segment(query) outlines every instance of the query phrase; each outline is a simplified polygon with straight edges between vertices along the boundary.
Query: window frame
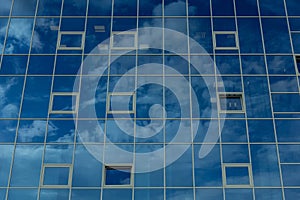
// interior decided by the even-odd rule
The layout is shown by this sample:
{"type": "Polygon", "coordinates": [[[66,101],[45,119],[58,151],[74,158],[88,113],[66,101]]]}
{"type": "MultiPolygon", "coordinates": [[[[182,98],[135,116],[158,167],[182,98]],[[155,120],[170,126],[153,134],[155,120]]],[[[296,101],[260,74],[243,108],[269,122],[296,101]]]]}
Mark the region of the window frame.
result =
{"type": "Polygon", "coordinates": [[[109,92],[107,96],[107,114],[133,114],[135,113],[136,101],[136,96],[135,92],[109,92]],[[111,100],[111,96],[129,96],[133,98],[132,105],[132,110],[119,110],[113,111],[115,110],[110,110],[111,100]]]}
{"type": "Polygon", "coordinates": [[[218,105],[220,113],[245,113],[245,107],[244,96],[242,92],[220,92],[218,95],[218,105]],[[221,106],[221,98],[227,98],[230,97],[239,97],[240,101],[241,101],[241,105],[242,109],[240,110],[223,110],[221,106]]]}
{"type": "Polygon", "coordinates": [[[72,181],[73,165],[71,164],[59,164],[55,163],[49,164],[50,163],[45,164],[44,162],[41,173],[40,186],[40,187],[45,188],[67,188],[71,187],[72,181]],[[68,184],[66,185],[46,185],[44,184],[45,176],[45,168],[69,168],[68,180],[68,184]]]}
{"type": "MultiPolygon", "coordinates": [[[[49,108],[49,113],[52,114],[76,114],[78,112],[79,102],[79,93],[73,92],[52,92],[51,94],[49,108]],[[74,96],[76,97],[75,104],[75,109],[73,110],[65,110],[67,111],[59,110],[53,110],[54,101],[52,100],[54,100],[54,96],[74,96]]],[[[73,100],[72,101],[73,103],[73,100]]]]}
{"type": "Polygon", "coordinates": [[[83,50],[85,42],[85,32],[79,31],[59,31],[58,34],[57,45],[57,49],[60,50],[83,50]],[[80,47],[72,47],[62,46],[61,43],[62,35],[81,35],[81,43],[80,47]]]}
{"type": "Polygon", "coordinates": [[[102,185],[103,187],[108,188],[124,188],[133,187],[134,183],[134,173],[133,165],[128,163],[121,164],[117,164],[113,163],[115,164],[104,164],[103,167],[103,173],[102,178],[103,176],[102,185]],[[106,173],[108,168],[111,168],[115,170],[122,169],[130,169],[130,182],[129,184],[125,184],[121,185],[122,184],[116,185],[107,185],[106,182],[106,177],[107,177],[106,173]]]}
{"type": "Polygon", "coordinates": [[[239,40],[238,36],[237,31],[214,31],[213,34],[213,45],[215,50],[238,50],[239,48],[239,40]],[[228,35],[230,34],[234,35],[235,41],[235,45],[237,46],[233,47],[218,47],[217,44],[217,35],[228,35]]]}
{"type": "Polygon", "coordinates": [[[247,188],[252,187],[254,186],[253,182],[253,178],[252,167],[251,163],[224,163],[222,164],[222,168],[223,186],[226,188],[247,188]],[[249,184],[227,184],[226,168],[228,167],[233,168],[246,167],[248,168],[248,172],[249,184]]]}

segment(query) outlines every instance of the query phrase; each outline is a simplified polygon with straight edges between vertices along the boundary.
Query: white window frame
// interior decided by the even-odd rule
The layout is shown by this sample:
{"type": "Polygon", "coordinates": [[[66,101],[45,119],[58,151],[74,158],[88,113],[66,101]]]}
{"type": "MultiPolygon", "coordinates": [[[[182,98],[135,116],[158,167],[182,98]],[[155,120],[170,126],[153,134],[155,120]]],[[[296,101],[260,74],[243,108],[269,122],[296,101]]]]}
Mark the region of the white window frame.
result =
{"type": "Polygon", "coordinates": [[[114,163],[112,164],[107,164],[103,165],[103,173],[102,177],[103,177],[102,183],[103,187],[110,188],[124,188],[133,187],[134,179],[134,173],[133,165],[128,163],[124,163],[118,164],[114,163]],[[118,185],[107,185],[106,182],[106,169],[109,168],[113,168],[117,170],[120,169],[126,169],[130,168],[130,184],[118,185]]]}
{"type": "Polygon", "coordinates": [[[223,185],[224,187],[231,188],[246,188],[253,187],[253,179],[252,168],[250,163],[224,163],[222,166],[223,185]],[[245,184],[237,185],[239,184],[235,185],[227,184],[226,169],[228,167],[233,168],[246,167],[248,168],[248,172],[249,184],[245,184]]]}
{"type": "Polygon", "coordinates": [[[214,31],[213,34],[213,39],[214,49],[217,50],[238,50],[239,48],[239,44],[238,35],[236,31],[214,31]],[[229,35],[227,34],[234,35],[235,41],[236,46],[234,47],[218,47],[217,44],[217,37],[215,36],[220,35],[229,35]]]}
{"type": "Polygon", "coordinates": [[[133,50],[137,49],[138,40],[137,33],[138,32],[130,31],[119,32],[114,31],[111,33],[110,42],[110,48],[113,50],[133,50]],[[134,46],[130,47],[115,47],[114,44],[114,35],[134,35],[134,46]]]}
{"type": "Polygon", "coordinates": [[[79,93],[71,92],[55,92],[51,93],[49,109],[49,113],[52,114],[76,114],[78,110],[79,104],[79,93]],[[60,110],[62,111],[58,110],[53,110],[53,101],[55,96],[75,96],[76,98],[75,102],[75,106],[74,110],[65,110],[67,111],[60,110]]]}
{"type": "Polygon", "coordinates": [[[85,41],[85,32],[79,31],[60,31],[58,32],[57,49],[60,50],[83,50],[85,41]],[[81,35],[81,43],[80,47],[73,47],[61,46],[61,41],[62,35],[81,35]]]}
{"type": "Polygon", "coordinates": [[[242,92],[220,92],[218,95],[218,106],[221,114],[222,113],[245,113],[245,111],[244,96],[242,92]],[[242,109],[240,110],[222,110],[221,103],[221,99],[222,97],[226,98],[231,96],[235,97],[240,97],[242,109]]]}
{"type": "Polygon", "coordinates": [[[136,99],[135,92],[114,92],[112,93],[108,93],[107,98],[107,113],[110,114],[128,114],[135,113],[136,99]],[[121,110],[117,111],[119,110],[113,111],[115,110],[110,110],[111,100],[111,96],[132,96],[133,100],[132,105],[132,110],[121,110]]]}
{"type": "Polygon", "coordinates": [[[73,168],[72,164],[50,164],[46,163],[48,164],[43,164],[42,170],[41,174],[40,187],[45,188],[67,188],[71,187],[72,182],[72,178],[73,168]],[[68,183],[67,185],[44,185],[44,182],[45,168],[69,168],[68,183]]]}

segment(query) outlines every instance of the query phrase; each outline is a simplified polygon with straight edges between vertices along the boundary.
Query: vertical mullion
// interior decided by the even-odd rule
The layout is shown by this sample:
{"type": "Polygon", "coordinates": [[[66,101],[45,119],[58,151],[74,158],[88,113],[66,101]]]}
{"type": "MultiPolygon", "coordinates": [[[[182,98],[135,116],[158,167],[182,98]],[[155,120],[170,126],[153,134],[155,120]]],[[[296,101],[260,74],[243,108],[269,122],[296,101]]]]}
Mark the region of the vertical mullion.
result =
{"type": "MultiPolygon", "coordinates": [[[[32,46],[32,42],[36,20],[36,15],[37,13],[39,0],[37,0],[36,5],[35,13],[32,28],[31,36],[30,41],[30,45],[27,56],[28,56],[27,61],[26,68],[24,76],[24,79],[22,93],[20,101],[20,104],[18,118],[18,122],[17,124],[15,137],[13,154],[12,155],[11,165],[9,175],[7,188],[6,195],[6,199],[8,199],[8,195],[11,182],[12,173],[14,162],[16,150],[18,134],[18,132],[20,124],[22,109],[24,97],[25,90],[26,88],[26,84],[28,69],[29,62],[30,58],[30,54],[32,46]]],[[[13,10],[14,0],[12,0],[11,10],[10,11],[10,15],[9,19],[11,20],[12,10],[13,10]]],[[[8,36],[8,31],[9,27],[8,25],[6,39],[8,36]]],[[[3,50],[4,53],[4,49],[3,50]]]]}
{"type": "Polygon", "coordinates": [[[277,158],[278,162],[278,166],[279,172],[280,180],[282,195],[283,200],[285,200],[284,190],[282,172],[280,162],[280,158],[278,144],[277,134],[275,122],[273,105],[272,100],[272,95],[270,85],[270,81],[268,69],[267,58],[265,46],[264,39],[263,28],[262,21],[262,17],[260,11],[260,7],[259,0],[257,0],[258,9],[260,26],[262,39],[262,43],[264,56],[264,60],[266,68],[266,72],[267,78],[269,95],[272,118],[274,133],[276,149],[277,158]]]}

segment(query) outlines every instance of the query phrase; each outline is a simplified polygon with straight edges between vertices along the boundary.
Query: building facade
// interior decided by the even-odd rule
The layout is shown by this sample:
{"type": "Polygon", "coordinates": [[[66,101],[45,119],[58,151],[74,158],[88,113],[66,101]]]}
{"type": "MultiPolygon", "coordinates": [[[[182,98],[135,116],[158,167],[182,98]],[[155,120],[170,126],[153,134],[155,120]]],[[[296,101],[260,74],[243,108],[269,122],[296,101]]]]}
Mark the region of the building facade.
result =
{"type": "Polygon", "coordinates": [[[299,79],[300,65],[300,8],[298,0],[112,0],[0,0],[0,199],[7,200],[155,200],[292,200],[300,198],[300,85],[299,79]]]}

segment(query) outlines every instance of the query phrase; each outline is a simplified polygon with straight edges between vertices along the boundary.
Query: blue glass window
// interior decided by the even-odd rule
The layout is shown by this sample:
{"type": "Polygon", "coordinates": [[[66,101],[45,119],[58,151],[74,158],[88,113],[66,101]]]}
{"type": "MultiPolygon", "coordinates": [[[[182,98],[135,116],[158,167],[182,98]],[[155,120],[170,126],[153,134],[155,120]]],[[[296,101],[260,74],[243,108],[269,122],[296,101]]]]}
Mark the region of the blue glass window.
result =
{"type": "Polygon", "coordinates": [[[280,186],[279,165],[277,157],[277,154],[275,145],[256,145],[252,144],[251,147],[252,169],[253,173],[254,185],[257,186],[280,186]]]}
{"type": "Polygon", "coordinates": [[[247,55],[243,55],[242,57],[241,55],[242,68],[243,74],[266,74],[266,70],[265,61],[263,56],[257,56],[247,55]]]}
{"type": "Polygon", "coordinates": [[[83,48],[83,34],[79,32],[78,33],[70,32],[60,32],[60,41],[59,48],[62,49],[79,49],[83,48]]]}
{"type": "Polygon", "coordinates": [[[16,130],[17,124],[17,120],[0,120],[0,130],[1,128],[0,135],[0,142],[14,142],[15,140],[16,130]]]}
{"type": "Polygon", "coordinates": [[[236,34],[234,33],[219,32],[215,32],[215,48],[218,49],[234,49],[238,47],[237,45],[236,34]]]}
{"type": "MultiPolygon", "coordinates": [[[[38,193],[38,189],[9,189],[8,195],[8,199],[25,199],[23,200],[37,199],[38,193]]],[[[3,199],[5,199],[4,197],[3,199]]]]}
{"type": "Polygon", "coordinates": [[[227,93],[229,94],[221,94],[219,95],[220,101],[220,105],[221,111],[243,111],[243,101],[242,94],[231,94],[227,93]]]}
{"type": "Polygon", "coordinates": [[[121,196],[122,198],[122,200],[132,200],[132,189],[104,189],[103,192],[102,198],[104,199],[115,200],[119,200],[121,196]]]}
{"type": "Polygon", "coordinates": [[[260,5],[261,15],[266,16],[285,16],[284,0],[261,0],[259,1],[260,5]]]}
{"type": "Polygon", "coordinates": [[[99,159],[100,158],[102,154],[103,148],[101,145],[90,145],[86,144],[88,145],[78,145],[76,146],[74,162],[73,179],[72,177],[73,183],[71,184],[75,187],[100,187],[102,178],[102,165],[94,156],[89,153],[87,149],[93,149],[93,150],[95,154],[93,155],[99,155],[99,159]]]}
{"type": "Polygon", "coordinates": [[[289,15],[292,16],[298,16],[300,15],[300,11],[299,2],[296,0],[286,0],[287,10],[289,15]]]}
{"type": "Polygon", "coordinates": [[[18,74],[20,75],[25,73],[27,64],[27,56],[19,56],[13,55],[15,56],[8,55],[7,56],[3,56],[2,62],[1,69],[0,73],[3,74],[18,74]]]}
{"type": "Polygon", "coordinates": [[[188,6],[189,16],[210,16],[210,2],[209,2],[205,0],[188,0],[188,6]]]}
{"type": "MultiPolygon", "coordinates": [[[[0,168],[0,187],[7,187],[9,179],[10,168],[13,150],[13,145],[0,145],[0,151],[4,153],[0,154],[0,163],[1,161],[0,168]]],[[[1,196],[1,191],[0,193],[0,198],[1,196]]]]}
{"type": "Polygon", "coordinates": [[[139,15],[142,16],[161,16],[162,14],[162,0],[154,0],[150,1],[146,0],[139,0],[139,15]]]}
{"type": "Polygon", "coordinates": [[[22,112],[21,116],[27,118],[32,118],[36,117],[38,118],[42,118],[47,116],[48,112],[50,93],[51,81],[52,77],[44,76],[31,76],[27,78],[24,95],[23,102],[22,112]]]}
{"type": "Polygon", "coordinates": [[[234,200],[238,200],[242,198],[244,200],[252,200],[253,198],[253,193],[252,189],[243,189],[237,188],[239,189],[225,189],[225,195],[226,199],[234,200]]]}
{"type": "Polygon", "coordinates": [[[249,166],[239,166],[229,165],[225,167],[226,185],[230,186],[235,185],[249,185],[251,184],[250,179],[249,168],[250,170],[249,166]]]}
{"type": "Polygon", "coordinates": [[[32,142],[43,143],[44,141],[46,129],[46,123],[48,123],[44,120],[23,120],[19,122],[18,135],[17,142],[26,142],[24,143],[32,142]]]}
{"type": "Polygon", "coordinates": [[[54,186],[63,185],[68,185],[69,183],[69,181],[70,167],[51,166],[50,166],[44,166],[44,174],[43,185],[56,185],[54,186]]]}
{"type": "Polygon", "coordinates": [[[223,193],[222,189],[208,188],[199,188],[201,189],[196,189],[196,200],[210,200],[223,199],[223,193]]]}
{"type": "Polygon", "coordinates": [[[291,45],[290,40],[287,23],[286,19],[276,18],[263,18],[262,20],[262,24],[263,30],[266,53],[291,53],[291,45]]]}
{"type": "Polygon", "coordinates": [[[64,0],[63,10],[62,14],[65,16],[84,16],[86,15],[86,11],[87,3],[85,0],[64,0]]]}
{"type": "Polygon", "coordinates": [[[34,16],[36,8],[37,0],[29,0],[25,2],[21,0],[14,0],[12,12],[12,15],[17,16],[34,16]]]}
{"type": "Polygon", "coordinates": [[[89,0],[88,15],[91,16],[111,16],[112,2],[113,1],[101,0],[89,0]]]}
{"type": "Polygon", "coordinates": [[[0,8],[0,15],[3,16],[8,16],[10,12],[12,1],[13,0],[6,0],[8,1],[3,1],[3,3],[1,7],[0,8]]]}
{"type": "Polygon", "coordinates": [[[265,188],[256,188],[255,191],[255,199],[258,200],[271,199],[282,200],[283,196],[282,194],[282,190],[278,188],[274,189],[268,189],[270,188],[263,189],[265,188]]]}
{"type": "Polygon", "coordinates": [[[73,113],[77,111],[77,94],[73,93],[52,93],[52,103],[51,112],[54,113],[73,113]]]}
{"type": "Polygon", "coordinates": [[[132,170],[130,166],[106,166],[105,169],[105,185],[109,186],[110,185],[130,185],[131,183],[131,170],[132,170]]]}
{"type": "Polygon", "coordinates": [[[298,164],[286,164],[281,166],[282,171],[283,183],[286,186],[300,186],[300,180],[299,176],[297,176],[296,177],[295,172],[299,172],[300,168],[300,165],[298,164]]]}
{"type": "Polygon", "coordinates": [[[4,52],[7,54],[26,54],[28,53],[31,41],[32,30],[33,26],[33,18],[12,18],[10,22],[7,39],[6,38],[6,43],[4,52]],[[22,30],[21,32],[18,30],[22,30]]]}
{"type": "Polygon", "coordinates": [[[40,178],[41,166],[43,150],[44,150],[44,145],[38,145],[32,144],[30,145],[17,145],[16,147],[14,161],[12,171],[12,175],[10,184],[11,186],[26,187],[35,187],[39,186],[40,178]]]}
{"type": "Polygon", "coordinates": [[[54,54],[56,50],[57,39],[59,23],[59,19],[53,18],[40,18],[36,19],[33,37],[32,42],[31,53],[38,54],[54,54]]]}
{"type": "Polygon", "coordinates": [[[182,0],[175,1],[169,0],[164,0],[164,15],[167,16],[186,16],[186,1],[182,0]]]}
{"type": "Polygon", "coordinates": [[[247,1],[235,1],[236,11],[237,16],[256,16],[258,15],[257,0],[249,0],[247,1]]]}
{"type": "Polygon", "coordinates": [[[62,0],[39,0],[38,10],[37,15],[42,16],[59,16],[61,12],[62,0]]]}
{"type": "Polygon", "coordinates": [[[85,199],[94,200],[98,200],[100,199],[100,195],[101,191],[100,189],[72,189],[72,195],[71,199],[74,200],[80,200],[85,199]]]}
{"type": "Polygon", "coordinates": [[[37,55],[39,56],[31,55],[30,57],[28,69],[27,73],[30,74],[35,74],[35,75],[39,74],[48,75],[52,75],[54,66],[54,56],[43,56],[37,55]]]}
{"type": "Polygon", "coordinates": [[[116,16],[136,16],[137,14],[137,0],[124,1],[122,0],[114,0],[113,11],[114,11],[113,15],[116,16]]]}
{"type": "Polygon", "coordinates": [[[60,199],[62,200],[69,199],[69,189],[41,189],[40,192],[40,200],[47,200],[60,199]]]}
{"type": "Polygon", "coordinates": [[[239,18],[238,20],[239,40],[239,44],[241,53],[263,53],[263,49],[261,33],[259,19],[257,18],[239,18]]]}
{"type": "Polygon", "coordinates": [[[234,9],[233,0],[212,0],[212,14],[218,16],[234,16],[234,9]]]}
{"type": "Polygon", "coordinates": [[[164,198],[164,190],[162,189],[135,189],[135,195],[134,193],[135,199],[136,200],[141,200],[139,199],[148,200],[159,200],[164,198]]]}

